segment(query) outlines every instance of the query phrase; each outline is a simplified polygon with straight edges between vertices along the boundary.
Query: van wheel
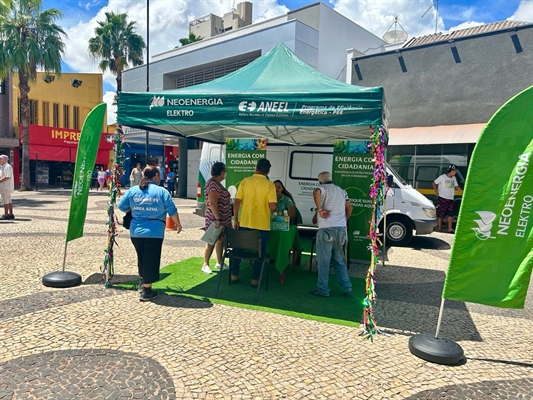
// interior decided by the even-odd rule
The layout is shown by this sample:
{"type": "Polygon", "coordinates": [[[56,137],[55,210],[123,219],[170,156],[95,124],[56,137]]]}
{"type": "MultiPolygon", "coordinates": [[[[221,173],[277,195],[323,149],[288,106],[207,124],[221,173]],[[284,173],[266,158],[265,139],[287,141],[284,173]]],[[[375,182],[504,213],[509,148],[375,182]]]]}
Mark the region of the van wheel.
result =
{"type": "Polygon", "coordinates": [[[413,234],[413,229],[410,224],[407,218],[402,217],[398,216],[392,216],[387,218],[387,227],[386,231],[387,233],[386,244],[393,245],[401,246],[405,245],[410,242],[413,234]]]}

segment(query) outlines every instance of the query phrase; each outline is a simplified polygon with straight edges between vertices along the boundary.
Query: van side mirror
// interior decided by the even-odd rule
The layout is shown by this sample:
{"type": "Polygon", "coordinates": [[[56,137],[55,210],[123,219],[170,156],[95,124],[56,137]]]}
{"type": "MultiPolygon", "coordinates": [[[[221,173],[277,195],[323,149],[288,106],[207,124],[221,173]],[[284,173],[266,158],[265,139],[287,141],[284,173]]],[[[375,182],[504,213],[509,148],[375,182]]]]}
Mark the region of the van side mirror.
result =
{"type": "Polygon", "coordinates": [[[392,175],[388,175],[387,178],[387,186],[390,188],[394,187],[393,186],[394,180],[394,176],[392,175]]]}

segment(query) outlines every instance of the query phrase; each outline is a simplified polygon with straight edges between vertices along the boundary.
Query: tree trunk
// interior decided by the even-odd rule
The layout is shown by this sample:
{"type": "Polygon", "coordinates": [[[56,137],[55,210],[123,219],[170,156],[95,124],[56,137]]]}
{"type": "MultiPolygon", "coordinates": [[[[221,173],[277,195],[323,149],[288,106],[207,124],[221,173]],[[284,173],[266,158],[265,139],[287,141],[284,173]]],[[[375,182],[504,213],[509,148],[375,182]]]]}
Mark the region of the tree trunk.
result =
{"type": "Polygon", "coordinates": [[[121,72],[122,72],[119,68],[117,71],[116,78],[117,88],[116,92],[116,96],[115,101],[116,99],[116,103],[118,106],[118,100],[119,94],[122,90],[122,79],[121,72]]]}
{"type": "Polygon", "coordinates": [[[22,167],[21,172],[22,178],[21,180],[20,191],[27,191],[34,190],[31,188],[30,175],[29,148],[29,131],[30,111],[28,94],[30,90],[28,83],[28,78],[27,74],[19,70],[19,83],[21,115],[22,133],[22,167]]]}

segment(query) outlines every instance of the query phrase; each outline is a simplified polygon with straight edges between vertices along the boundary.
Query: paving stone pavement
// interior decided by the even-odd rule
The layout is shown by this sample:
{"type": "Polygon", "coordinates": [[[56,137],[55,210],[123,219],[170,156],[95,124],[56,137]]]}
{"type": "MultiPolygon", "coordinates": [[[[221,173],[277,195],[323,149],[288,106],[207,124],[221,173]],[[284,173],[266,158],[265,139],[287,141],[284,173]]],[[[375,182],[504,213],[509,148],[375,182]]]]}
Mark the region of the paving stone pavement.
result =
{"type": "MultiPolygon", "coordinates": [[[[66,269],[80,273],[85,281],[80,287],[64,289],[45,288],[41,283],[42,275],[62,268],[65,235],[69,208],[70,190],[51,190],[39,192],[16,192],[13,197],[16,221],[0,221],[0,278],[3,284],[0,293],[0,399],[374,399],[506,399],[533,398],[533,297],[531,291],[524,310],[508,310],[446,300],[441,335],[460,343],[467,358],[457,366],[444,366],[426,362],[410,354],[407,343],[412,334],[435,331],[440,303],[440,296],[453,236],[438,233],[414,239],[409,247],[387,248],[385,264],[376,271],[378,299],[375,309],[377,321],[384,334],[376,336],[373,342],[359,336],[359,329],[232,307],[180,297],[160,295],[153,303],[140,303],[136,292],[104,288],[99,282],[107,239],[105,222],[107,202],[106,193],[91,191],[84,237],[68,243],[66,269]]],[[[193,214],[194,201],[175,199],[185,229],[183,233],[168,232],[164,242],[162,265],[203,254],[201,219],[193,214]]],[[[126,281],[136,275],[136,256],[127,231],[119,228],[114,281],[126,281]]],[[[353,264],[349,274],[364,277],[365,266],[353,264]]],[[[302,293],[303,302],[308,294],[302,293]]]]}

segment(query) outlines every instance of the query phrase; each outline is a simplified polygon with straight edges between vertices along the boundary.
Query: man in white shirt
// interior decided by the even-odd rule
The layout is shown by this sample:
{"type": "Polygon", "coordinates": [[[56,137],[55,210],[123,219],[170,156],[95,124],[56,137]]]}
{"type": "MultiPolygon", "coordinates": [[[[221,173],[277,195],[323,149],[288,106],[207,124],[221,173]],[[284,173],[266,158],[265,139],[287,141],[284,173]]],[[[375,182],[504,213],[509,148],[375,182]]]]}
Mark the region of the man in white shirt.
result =
{"type": "Polygon", "coordinates": [[[320,184],[313,192],[314,201],[317,208],[318,231],[316,237],[318,272],[317,288],[309,293],[316,296],[329,297],[330,290],[328,285],[330,264],[332,260],[337,280],[341,286],[345,297],[351,297],[352,286],[348,274],[344,256],[343,247],[347,242],[347,221],[351,214],[353,208],[345,190],[333,184],[330,172],[322,172],[317,176],[320,184]]]}
{"type": "Polygon", "coordinates": [[[13,208],[11,198],[11,193],[13,193],[14,189],[13,170],[12,166],[8,163],[8,159],[9,159],[7,155],[0,155],[0,196],[4,209],[4,215],[0,216],[0,220],[11,220],[15,218],[13,214],[13,208]]]}
{"type": "Polygon", "coordinates": [[[437,197],[437,209],[436,207],[438,222],[437,231],[441,232],[443,218],[447,216],[447,227],[448,233],[454,233],[452,223],[454,207],[454,190],[458,190],[461,194],[463,190],[459,187],[455,176],[457,172],[457,165],[451,164],[448,169],[447,173],[440,176],[432,183],[433,188],[437,197]]]}

